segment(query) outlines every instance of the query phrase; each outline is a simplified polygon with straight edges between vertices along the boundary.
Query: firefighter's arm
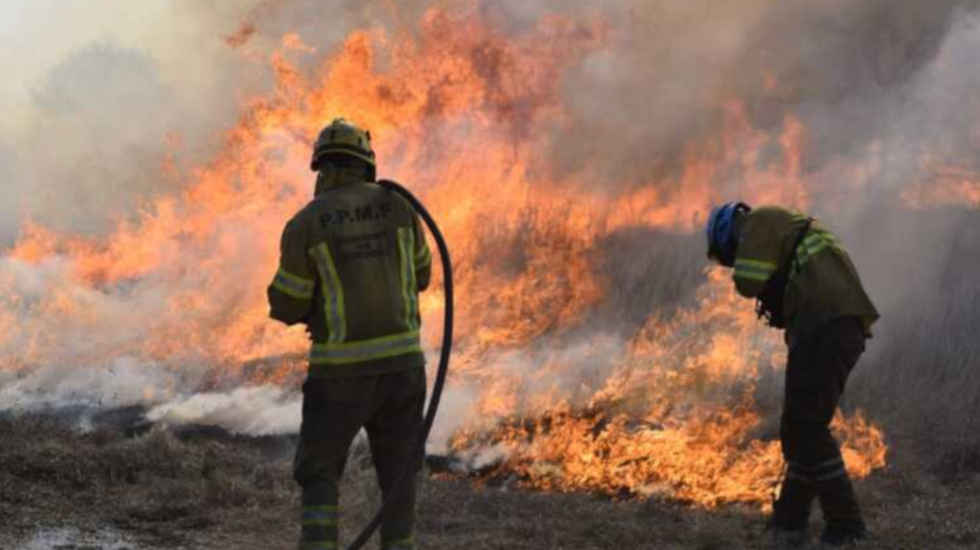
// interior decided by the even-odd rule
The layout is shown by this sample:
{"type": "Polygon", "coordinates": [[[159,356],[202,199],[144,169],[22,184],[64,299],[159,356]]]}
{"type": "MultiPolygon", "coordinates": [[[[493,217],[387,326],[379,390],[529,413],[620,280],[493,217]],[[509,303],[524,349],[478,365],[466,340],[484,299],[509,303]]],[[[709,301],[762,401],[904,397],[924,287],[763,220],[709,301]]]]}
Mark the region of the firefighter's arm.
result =
{"type": "Polygon", "coordinates": [[[315,283],[315,274],[311,267],[307,253],[307,234],[305,225],[295,218],[286,225],[283,232],[280,248],[281,252],[279,268],[268,288],[268,296],[271,317],[289,325],[305,321],[309,316],[312,306],[315,283]]]}
{"type": "Polygon", "coordinates": [[[777,269],[780,255],[780,248],[782,240],[774,227],[762,216],[750,216],[745,220],[737,246],[733,277],[736,289],[742,296],[753,298],[761,294],[767,281],[777,269]]]}
{"type": "Polygon", "coordinates": [[[414,230],[415,234],[413,255],[417,285],[419,291],[425,290],[429,285],[431,277],[431,271],[432,257],[431,252],[426,242],[418,217],[414,217],[414,230]]]}

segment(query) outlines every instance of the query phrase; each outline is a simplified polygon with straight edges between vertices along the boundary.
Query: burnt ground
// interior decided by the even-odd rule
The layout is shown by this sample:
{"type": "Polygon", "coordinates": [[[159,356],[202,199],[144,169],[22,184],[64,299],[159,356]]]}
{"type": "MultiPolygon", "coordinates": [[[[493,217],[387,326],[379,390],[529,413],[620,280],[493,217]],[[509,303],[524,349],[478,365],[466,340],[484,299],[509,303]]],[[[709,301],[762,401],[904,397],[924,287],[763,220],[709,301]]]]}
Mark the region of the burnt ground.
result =
{"type": "MultiPolygon", "coordinates": [[[[240,438],[214,429],[96,426],[85,434],[50,416],[0,417],[0,549],[55,548],[65,550],[186,548],[293,549],[297,535],[298,492],[289,475],[293,438],[240,438]]],[[[764,547],[762,515],[737,505],[709,512],[666,500],[618,500],[591,494],[552,494],[521,490],[512,482],[486,483],[429,471],[421,488],[418,534],[423,549],[627,549],[715,549],[764,547]]],[[[859,547],[897,549],[980,548],[980,498],[980,448],[939,452],[892,440],[891,465],[856,484],[875,538],[859,547]]],[[[369,459],[364,449],[355,449],[343,488],[342,536],[349,540],[379,502],[369,459]]]]}

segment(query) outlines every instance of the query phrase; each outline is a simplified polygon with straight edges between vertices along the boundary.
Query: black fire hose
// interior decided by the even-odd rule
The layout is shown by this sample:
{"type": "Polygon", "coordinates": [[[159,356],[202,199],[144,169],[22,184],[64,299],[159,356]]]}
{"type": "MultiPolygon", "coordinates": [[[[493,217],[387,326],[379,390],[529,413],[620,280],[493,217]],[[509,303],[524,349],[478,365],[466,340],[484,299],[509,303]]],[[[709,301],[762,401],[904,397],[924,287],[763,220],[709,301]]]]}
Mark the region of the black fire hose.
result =
{"type": "MultiPolygon", "coordinates": [[[[378,180],[379,185],[397,193],[407,200],[425,222],[437,245],[443,271],[444,297],[444,327],[439,365],[417,445],[424,451],[424,446],[434,421],[448,370],[452,343],[453,321],[453,291],[451,262],[447,245],[435,221],[419,200],[400,184],[389,180],[378,180]]],[[[368,541],[380,524],[383,513],[390,504],[390,500],[385,500],[372,520],[365,527],[347,550],[358,550],[368,541]]],[[[415,474],[414,467],[408,467],[393,485],[390,495],[396,493],[398,488],[415,474]]]]}

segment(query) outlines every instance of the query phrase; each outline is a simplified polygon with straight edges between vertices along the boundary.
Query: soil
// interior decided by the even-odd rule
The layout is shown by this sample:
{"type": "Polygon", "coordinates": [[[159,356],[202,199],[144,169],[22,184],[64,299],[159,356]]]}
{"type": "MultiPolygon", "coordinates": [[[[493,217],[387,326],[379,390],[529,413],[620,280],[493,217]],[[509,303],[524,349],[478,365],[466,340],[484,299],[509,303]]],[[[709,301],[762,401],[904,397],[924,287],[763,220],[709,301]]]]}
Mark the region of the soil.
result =
{"type": "MultiPolygon", "coordinates": [[[[295,437],[246,438],[203,427],[168,428],[127,423],[137,411],[119,412],[82,432],[62,415],[25,415],[0,419],[0,549],[118,550],[179,549],[294,549],[298,534],[298,492],[290,473],[295,437]]],[[[421,549],[713,549],[766,548],[765,517],[752,507],[734,505],[708,511],[670,500],[613,499],[603,495],[543,493],[521,489],[514,480],[487,480],[427,470],[420,491],[417,537],[421,549]]],[[[888,549],[980,549],[980,498],[980,463],[978,449],[920,449],[913,442],[891,441],[890,465],[855,485],[874,536],[856,547],[888,549]]],[[[342,490],[342,540],[350,541],[379,503],[369,455],[362,445],[354,449],[342,490]]],[[[817,513],[810,530],[818,534],[821,522],[817,513]]]]}

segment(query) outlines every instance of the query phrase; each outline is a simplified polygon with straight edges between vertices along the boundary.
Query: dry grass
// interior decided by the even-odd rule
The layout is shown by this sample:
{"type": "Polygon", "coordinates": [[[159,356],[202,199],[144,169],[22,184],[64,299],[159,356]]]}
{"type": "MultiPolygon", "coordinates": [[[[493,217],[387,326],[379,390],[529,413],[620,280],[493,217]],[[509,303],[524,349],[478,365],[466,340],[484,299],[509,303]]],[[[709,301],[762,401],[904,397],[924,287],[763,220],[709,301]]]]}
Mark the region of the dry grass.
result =
{"type": "Polygon", "coordinates": [[[280,458],[269,460],[253,444],[211,440],[183,441],[160,429],[136,438],[126,439],[121,432],[98,431],[79,435],[52,418],[24,417],[0,421],[0,470],[0,517],[5,518],[0,537],[6,548],[40,528],[59,528],[67,525],[97,529],[105,525],[133,534],[140,544],[152,548],[200,548],[199,535],[248,532],[256,542],[247,548],[271,548],[279,545],[276,533],[294,518],[290,505],[295,499],[295,490],[288,475],[288,463],[280,458]]]}
{"type": "MultiPolygon", "coordinates": [[[[0,419],[0,518],[0,548],[17,548],[41,529],[76,527],[82,534],[111,529],[123,533],[133,548],[203,548],[292,549],[297,533],[298,493],[290,477],[290,440],[268,441],[236,439],[214,434],[178,437],[162,429],[133,438],[107,430],[82,435],[49,418],[25,417],[0,419]]],[[[418,531],[423,548],[438,549],[731,549],[764,547],[763,517],[754,510],[734,506],[708,512],[661,500],[619,501],[588,494],[548,494],[521,490],[512,483],[490,488],[468,479],[425,477],[421,489],[418,531]]],[[[975,523],[980,507],[974,496],[980,488],[980,460],[975,456],[961,462],[919,455],[920,461],[901,459],[857,486],[876,537],[861,548],[975,548],[980,540],[980,531],[975,523]]],[[[343,487],[342,535],[348,541],[379,503],[367,452],[361,446],[354,451],[343,487]]],[[[102,549],[100,545],[58,545],[62,549],[102,549]]],[[[900,442],[894,442],[901,457],[911,456],[900,442]]]]}
{"type": "MultiPolygon", "coordinates": [[[[0,417],[0,549],[19,548],[41,529],[76,528],[78,541],[55,546],[64,550],[103,548],[97,543],[78,543],[92,533],[115,531],[124,534],[131,548],[244,549],[292,549],[297,536],[298,492],[291,479],[292,439],[264,440],[236,439],[220,433],[152,431],[130,439],[118,428],[79,434],[50,417],[0,417]]],[[[844,408],[864,407],[884,427],[890,446],[889,467],[856,484],[874,538],[859,547],[871,549],[963,549],[980,547],[980,499],[980,379],[974,372],[980,352],[980,290],[975,259],[980,256],[980,224],[973,223],[947,251],[952,261],[939,284],[930,277],[922,299],[890,308],[847,387],[844,408]]],[[[714,550],[764,547],[763,518],[757,511],[736,507],[707,511],[659,500],[620,502],[589,494],[546,494],[521,490],[512,483],[490,488],[466,479],[427,477],[421,487],[418,530],[423,549],[679,549],[714,550]]],[[[613,291],[596,316],[598,323],[620,321],[627,333],[648,315],[650,303],[686,305],[697,285],[703,259],[692,239],[626,232],[610,238],[605,268],[613,291]],[[663,243],[640,254],[634,252],[647,240],[663,243]]],[[[378,497],[369,458],[363,448],[355,450],[343,487],[341,529],[347,541],[377,507],[378,497]]],[[[778,410],[780,373],[774,370],[759,385],[760,407],[778,410]]],[[[892,262],[877,267],[890,273],[910,273],[922,260],[885,251],[892,262]]],[[[876,248],[894,241],[874,238],[876,248]]]]}

